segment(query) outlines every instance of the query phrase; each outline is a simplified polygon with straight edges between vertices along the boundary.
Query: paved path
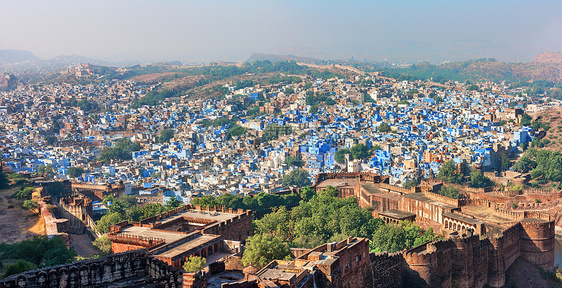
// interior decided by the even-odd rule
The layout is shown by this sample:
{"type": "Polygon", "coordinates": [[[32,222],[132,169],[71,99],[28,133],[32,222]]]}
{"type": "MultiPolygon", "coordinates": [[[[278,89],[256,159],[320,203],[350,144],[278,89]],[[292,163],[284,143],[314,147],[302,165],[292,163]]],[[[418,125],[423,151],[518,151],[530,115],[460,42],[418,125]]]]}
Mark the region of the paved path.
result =
{"type": "Polygon", "coordinates": [[[93,247],[92,242],[87,234],[78,235],[76,234],[69,234],[69,235],[71,239],[71,246],[76,250],[77,254],[83,257],[88,258],[94,256],[94,255],[100,253],[96,250],[97,249],[93,247]]]}

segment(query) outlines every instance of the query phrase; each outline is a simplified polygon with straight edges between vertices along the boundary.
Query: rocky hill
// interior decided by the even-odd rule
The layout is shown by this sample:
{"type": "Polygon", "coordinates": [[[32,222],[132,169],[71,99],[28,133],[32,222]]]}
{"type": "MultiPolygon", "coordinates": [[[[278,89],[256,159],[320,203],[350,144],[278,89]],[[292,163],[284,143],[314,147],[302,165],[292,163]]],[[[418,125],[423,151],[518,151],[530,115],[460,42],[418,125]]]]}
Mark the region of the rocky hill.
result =
{"type": "Polygon", "coordinates": [[[320,64],[324,62],[326,62],[325,61],[308,57],[301,57],[293,55],[279,55],[259,53],[253,53],[247,61],[248,62],[261,61],[263,61],[267,60],[272,62],[287,61],[292,61],[306,63],[320,64]]]}
{"type": "Polygon", "coordinates": [[[0,90],[8,90],[17,87],[17,77],[13,75],[7,73],[4,73],[0,74],[0,90]]]}
{"type": "Polygon", "coordinates": [[[544,52],[546,53],[542,53],[535,58],[534,62],[537,63],[554,63],[558,64],[562,63],[562,52],[544,52]]]}
{"type": "Polygon", "coordinates": [[[398,68],[381,66],[377,68],[377,64],[374,64],[370,67],[375,67],[375,71],[382,71],[392,77],[396,76],[405,75],[413,76],[414,78],[425,79],[440,77],[446,80],[463,81],[467,79],[471,80],[514,81],[530,81],[547,80],[558,83],[562,81],[562,53],[542,53],[534,62],[526,63],[511,63],[499,62],[493,59],[483,59],[460,62],[447,63],[439,65],[435,65],[427,63],[414,64],[407,67],[398,68]]]}

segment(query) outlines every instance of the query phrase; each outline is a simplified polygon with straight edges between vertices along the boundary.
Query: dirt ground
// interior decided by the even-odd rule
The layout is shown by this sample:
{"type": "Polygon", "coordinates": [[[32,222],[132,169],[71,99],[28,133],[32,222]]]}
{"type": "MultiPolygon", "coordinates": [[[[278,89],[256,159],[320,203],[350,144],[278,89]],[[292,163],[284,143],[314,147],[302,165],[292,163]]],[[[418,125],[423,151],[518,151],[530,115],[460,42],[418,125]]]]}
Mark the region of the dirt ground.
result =
{"type": "Polygon", "coordinates": [[[38,235],[45,235],[45,226],[42,217],[36,215],[32,212],[21,208],[22,201],[9,198],[20,187],[13,188],[4,190],[0,190],[0,243],[6,242],[11,243],[18,242],[32,237],[38,235]]]}
{"type": "Polygon", "coordinates": [[[100,253],[92,244],[92,242],[90,238],[89,238],[87,234],[78,235],[76,234],[70,234],[70,243],[71,247],[75,249],[78,255],[87,258],[94,256],[96,254],[100,253]]]}

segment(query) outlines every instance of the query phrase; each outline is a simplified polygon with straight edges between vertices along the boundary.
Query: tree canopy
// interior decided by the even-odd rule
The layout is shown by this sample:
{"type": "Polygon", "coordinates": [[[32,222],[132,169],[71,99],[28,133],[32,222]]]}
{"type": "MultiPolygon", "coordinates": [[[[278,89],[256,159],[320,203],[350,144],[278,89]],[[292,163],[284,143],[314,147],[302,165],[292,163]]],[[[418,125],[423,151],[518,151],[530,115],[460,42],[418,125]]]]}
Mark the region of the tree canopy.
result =
{"type": "Polygon", "coordinates": [[[117,198],[110,195],[105,197],[102,201],[104,204],[108,205],[109,210],[107,214],[101,217],[101,219],[96,222],[96,230],[101,233],[105,233],[109,232],[111,225],[118,223],[125,220],[132,221],[137,221],[160,214],[176,207],[170,208],[172,206],[166,207],[161,204],[153,203],[147,204],[143,206],[136,205],[136,198],[130,195],[117,198]],[[109,205],[110,201],[112,205],[109,205]]]}
{"type": "Polygon", "coordinates": [[[439,179],[443,180],[444,182],[451,183],[459,184],[461,183],[463,178],[463,174],[461,172],[457,171],[453,162],[454,161],[448,161],[442,164],[436,177],[439,179]]]}
{"type": "Polygon", "coordinates": [[[460,199],[464,197],[462,196],[464,195],[460,194],[460,190],[457,188],[449,186],[442,186],[438,192],[437,193],[444,196],[455,199],[460,199]]]}
{"type": "MultiPolygon", "coordinates": [[[[342,164],[340,163],[345,163],[345,154],[351,154],[350,150],[345,148],[340,148],[335,154],[335,160],[336,162],[342,164]]],[[[352,155],[350,155],[350,160],[353,160],[352,155]]]]}
{"type": "Polygon", "coordinates": [[[19,262],[15,267],[9,269],[5,269],[4,277],[10,276],[6,274],[12,273],[16,274],[37,267],[46,267],[68,263],[73,261],[76,255],[75,250],[68,248],[61,237],[54,237],[50,238],[42,236],[36,236],[31,239],[25,240],[12,244],[4,243],[0,244],[0,260],[22,260],[28,263],[19,262]],[[31,263],[32,265],[26,264],[31,263]]]}
{"type": "Polygon", "coordinates": [[[188,257],[188,258],[185,262],[182,267],[186,272],[192,272],[190,273],[196,272],[202,269],[206,264],[206,259],[198,256],[193,255],[188,257]]]}
{"type": "Polygon", "coordinates": [[[79,167],[71,167],[69,168],[68,169],[68,176],[74,178],[80,177],[84,172],[84,169],[83,169],[79,167]]]}
{"type": "Polygon", "coordinates": [[[117,141],[113,147],[104,147],[101,152],[99,158],[100,161],[119,160],[125,160],[132,159],[132,152],[141,150],[141,146],[139,142],[133,142],[128,138],[122,138],[117,141]]]}
{"type": "Polygon", "coordinates": [[[311,185],[310,175],[309,174],[306,170],[302,169],[294,169],[288,174],[284,175],[282,182],[283,182],[283,186],[287,187],[292,186],[302,187],[306,186],[311,185]]]}
{"type": "Polygon", "coordinates": [[[559,182],[562,181],[562,155],[559,151],[537,150],[530,147],[513,167],[514,170],[525,173],[530,171],[533,178],[536,178],[542,176],[547,180],[559,182]]]}
{"type": "MultiPolygon", "coordinates": [[[[312,248],[322,243],[338,241],[350,236],[372,239],[376,232],[385,225],[381,218],[372,218],[371,210],[359,207],[355,197],[342,199],[338,197],[338,190],[328,185],[326,189],[311,195],[311,201],[301,201],[299,205],[291,209],[280,207],[262,218],[254,221],[256,235],[261,234],[274,235],[294,247],[312,248]]],[[[417,242],[431,239],[435,236],[432,231],[427,234],[419,232],[414,239],[425,237],[417,242]]],[[[410,241],[395,246],[400,250],[404,247],[411,248],[415,241],[410,241]]],[[[393,252],[399,250],[387,250],[390,246],[382,246],[379,250],[393,252]]],[[[370,248],[374,251],[378,244],[370,248]]],[[[401,239],[405,236],[398,236],[394,238],[401,239]]],[[[396,232],[404,233],[402,230],[396,232]]],[[[387,241],[395,241],[393,239],[387,241]]]]}
{"type": "Polygon", "coordinates": [[[286,259],[291,259],[291,254],[289,246],[278,237],[267,234],[258,234],[250,237],[246,240],[247,244],[242,259],[244,265],[247,266],[251,264],[259,269],[263,267],[273,260],[277,259],[281,260],[286,259]]]}
{"type": "Polygon", "coordinates": [[[481,171],[474,169],[473,169],[470,174],[470,178],[471,184],[472,187],[479,188],[488,187],[493,185],[493,183],[490,179],[483,175],[481,171]]]}
{"type": "Polygon", "coordinates": [[[378,126],[377,131],[382,133],[386,133],[391,131],[391,129],[390,125],[385,122],[382,123],[378,126]]]}
{"type": "Polygon", "coordinates": [[[172,130],[168,129],[165,129],[160,132],[160,137],[158,138],[158,142],[161,143],[166,143],[171,139],[174,137],[174,133],[172,130]]]}

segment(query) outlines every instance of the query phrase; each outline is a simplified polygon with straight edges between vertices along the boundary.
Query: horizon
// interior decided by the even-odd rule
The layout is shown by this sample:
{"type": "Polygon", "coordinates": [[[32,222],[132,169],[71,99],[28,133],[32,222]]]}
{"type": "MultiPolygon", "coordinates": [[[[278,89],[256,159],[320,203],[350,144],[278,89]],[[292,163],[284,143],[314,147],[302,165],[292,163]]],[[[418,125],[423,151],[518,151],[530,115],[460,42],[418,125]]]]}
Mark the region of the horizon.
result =
{"type": "Polygon", "coordinates": [[[340,60],[353,59],[373,62],[416,63],[422,62],[441,63],[486,58],[493,58],[503,62],[531,62],[539,53],[562,51],[562,39],[556,37],[562,24],[562,2],[547,1],[537,5],[530,1],[511,1],[456,3],[435,0],[422,3],[407,1],[389,3],[360,1],[341,3],[335,1],[321,2],[272,1],[265,3],[253,0],[204,2],[200,1],[183,2],[172,0],[158,2],[144,1],[111,1],[104,0],[93,3],[77,3],[67,0],[50,3],[34,0],[5,3],[0,25],[8,28],[0,39],[0,49],[26,50],[43,59],[48,59],[61,55],[77,55],[110,62],[150,62],[173,61],[189,62],[208,61],[245,61],[253,53],[308,57],[324,60],[340,60]]]}

